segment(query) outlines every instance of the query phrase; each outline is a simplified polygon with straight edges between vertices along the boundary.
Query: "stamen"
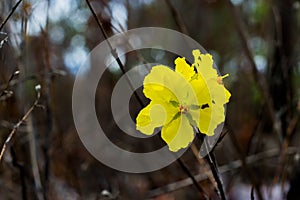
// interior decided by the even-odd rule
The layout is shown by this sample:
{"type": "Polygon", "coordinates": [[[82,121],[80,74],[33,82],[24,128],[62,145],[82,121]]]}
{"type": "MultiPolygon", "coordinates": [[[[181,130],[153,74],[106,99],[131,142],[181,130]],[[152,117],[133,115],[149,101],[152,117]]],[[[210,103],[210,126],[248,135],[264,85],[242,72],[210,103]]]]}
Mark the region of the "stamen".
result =
{"type": "Polygon", "coordinates": [[[224,74],[226,75],[220,76],[217,77],[217,81],[219,84],[223,84],[223,79],[229,76],[229,74],[224,74]]]}

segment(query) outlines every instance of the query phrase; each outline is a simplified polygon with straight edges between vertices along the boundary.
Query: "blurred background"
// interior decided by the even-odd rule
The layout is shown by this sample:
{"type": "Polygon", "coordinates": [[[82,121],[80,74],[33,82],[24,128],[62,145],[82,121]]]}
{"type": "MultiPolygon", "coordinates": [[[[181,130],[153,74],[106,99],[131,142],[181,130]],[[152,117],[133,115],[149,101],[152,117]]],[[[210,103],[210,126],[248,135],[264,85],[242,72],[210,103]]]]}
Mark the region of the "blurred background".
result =
{"type": "MultiPolygon", "coordinates": [[[[85,199],[153,199],[157,200],[190,199],[202,199],[203,192],[211,199],[218,199],[216,184],[205,161],[201,159],[190,148],[181,158],[191,174],[195,177],[203,191],[199,192],[181,165],[176,162],[163,169],[143,174],[133,174],[116,171],[98,162],[84,147],[77,134],[72,117],[72,89],[77,71],[87,57],[89,52],[105,39],[85,0],[18,0],[1,0],[0,5],[0,102],[0,149],[12,130],[16,131],[8,145],[0,164],[0,199],[48,199],[52,200],[85,199]],[[27,117],[26,114],[37,98],[38,91],[41,95],[38,104],[27,117]],[[41,85],[41,91],[34,90],[37,84],[41,85]],[[26,115],[26,121],[18,123],[26,115]]],[[[160,0],[89,0],[108,37],[132,28],[153,26],[173,29],[188,35],[197,41],[211,54],[221,74],[231,74],[223,82],[233,95],[227,107],[226,121],[223,130],[222,138],[214,150],[224,188],[228,199],[236,200],[255,199],[277,200],[286,199],[300,199],[300,126],[299,122],[300,102],[300,39],[300,1],[296,0],[160,0]]],[[[107,135],[116,145],[134,152],[145,152],[165,145],[158,136],[147,140],[132,138],[122,132],[115,124],[110,109],[110,97],[115,84],[123,74],[118,65],[111,65],[99,82],[96,97],[96,110],[107,135]]],[[[178,56],[158,49],[147,49],[136,52],[132,52],[122,58],[126,71],[138,64],[154,62],[173,66],[173,60],[178,56]]],[[[133,120],[141,108],[136,98],[132,97],[130,105],[133,120]]],[[[141,87],[137,92],[146,104],[148,100],[144,99],[141,87]]],[[[196,138],[194,145],[199,148],[200,144],[196,138]]],[[[104,61],[98,65],[106,66],[104,61]]]]}

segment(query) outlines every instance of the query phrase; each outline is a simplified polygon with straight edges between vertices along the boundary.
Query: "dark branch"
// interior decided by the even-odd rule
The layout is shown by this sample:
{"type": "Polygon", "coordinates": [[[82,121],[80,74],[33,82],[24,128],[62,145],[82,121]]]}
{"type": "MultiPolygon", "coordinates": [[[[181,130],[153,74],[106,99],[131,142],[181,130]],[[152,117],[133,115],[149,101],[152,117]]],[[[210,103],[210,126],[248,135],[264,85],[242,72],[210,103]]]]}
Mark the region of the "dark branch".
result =
{"type": "Polygon", "coordinates": [[[3,28],[9,19],[15,11],[19,5],[22,1],[23,0],[19,0],[11,10],[7,17],[5,19],[2,23],[0,27],[0,31],[2,31],[3,28]]]}
{"type": "MultiPolygon", "coordinates": [[[[204,138],[204,145],[205,149],[207,152],[207,156],[205,156],[205,159],[209,165],[212,172],[214,178],[217,183],[217,187],[218,187],[219,194],[222,200],[226,200],[226,196],[224,190],[222,181],[220,177],[216,162],[215,158],[213,153],[209,150],[207,140],[208,139],[204,138]]],[[[196,134],[200,134],[202,133],[198,133],[196,134]]]]}

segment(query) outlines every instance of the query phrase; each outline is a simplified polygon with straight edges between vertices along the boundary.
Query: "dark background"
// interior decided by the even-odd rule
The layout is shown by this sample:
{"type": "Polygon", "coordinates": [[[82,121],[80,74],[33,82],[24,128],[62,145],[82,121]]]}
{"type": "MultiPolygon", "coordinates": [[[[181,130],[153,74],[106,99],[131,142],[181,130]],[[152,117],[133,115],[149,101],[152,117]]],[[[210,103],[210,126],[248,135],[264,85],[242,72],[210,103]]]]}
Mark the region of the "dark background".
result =
{"type": "MultiPolygon", "coordinates": [[[[224,137],[214,151],[228,199],[251,199],[251,188],[256,188],[254,193],[260,192],[264,199],[285,199],[289,190],[288,199],[300,199],[299,190],[299,138],[300,134],[299,119],[300,103],[299,99],[300,65],[300,44],[299,40],[300,2],[293,0],[187,0],[162,1],[156,0],[90,0],[91,4],[103,24],[104,30],[109,36],[131,28],[152,26],[168,28],[182,32],[193,38],[212,54],[221,74],[231,74],[224,81],[232,96],[227,108],[226,122],[223,131],[224,137]]],[[[17,1],[0,0],[0,22],[4,22],[8,15],[12,13],[1,29],[0,38],[0,142],[1,148],[8,136],[36,99],[35,85],[40,84],[42,89],[38,107],[34,109],[23,124],[15,128],[16,132],[7,147],[0,164],[0,199],[49,199],[53,200],[80,199],[154,199],[158,200],[187,199],[200,199],[200,195],[196,188],[187,180],[188,176],[176,162],[161,170],[144,174],[130,174],[116,171],[103,165],[88,153],[79,139],[73,123],[71,95],[76,72],[88,54],[104,37],[84,0],[64,1],[53,0],[45,1],[23,1],[11,12],[17,1]],[[12,77],[16,70],[20,70],[20,74],[12,77]]],[[[96,95],[98,116],[106,116],[100,119],[110,138],[116,144],[129,150],[145,151],[164,144],[157,138],[146,142],[126,137],[114,124],[110,111],[110,97],[114,84],[123,75],[117,65],[109,69],[101,79],[96,95]]],[[[190,148],[181,158],[193,175],[205,175],[198,183],[211,199],[218,199],[214,181],[204,160],[199,161],[190,148]]],[[[124,60],[125,70],[144,62],[154,62],[172,65],[175,55],[157,50],[145,50],[127,54],[124,60]]],[[[132,96],[130,107],[134,118],[141,108],[132,96]]],[[[195,140],[195,145],[199,148],[199,141],[195,140]]]]}

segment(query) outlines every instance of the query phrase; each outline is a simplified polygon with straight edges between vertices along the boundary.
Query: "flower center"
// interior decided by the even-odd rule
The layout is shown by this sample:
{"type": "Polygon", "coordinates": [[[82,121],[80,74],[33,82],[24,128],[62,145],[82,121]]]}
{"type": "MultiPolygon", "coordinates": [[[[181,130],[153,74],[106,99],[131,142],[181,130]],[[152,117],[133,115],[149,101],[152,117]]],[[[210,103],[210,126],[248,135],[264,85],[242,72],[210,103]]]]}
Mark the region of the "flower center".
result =
{"type": "Polygon", "coordinates": [[[184,105],[180,105],[179,108],[180,115],[181,114],[186,114],[188,111],[188,106],[184,105]]]}

